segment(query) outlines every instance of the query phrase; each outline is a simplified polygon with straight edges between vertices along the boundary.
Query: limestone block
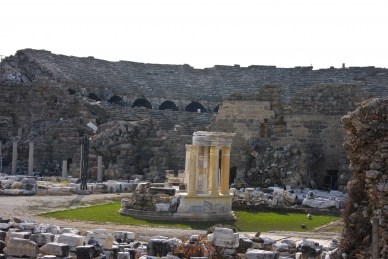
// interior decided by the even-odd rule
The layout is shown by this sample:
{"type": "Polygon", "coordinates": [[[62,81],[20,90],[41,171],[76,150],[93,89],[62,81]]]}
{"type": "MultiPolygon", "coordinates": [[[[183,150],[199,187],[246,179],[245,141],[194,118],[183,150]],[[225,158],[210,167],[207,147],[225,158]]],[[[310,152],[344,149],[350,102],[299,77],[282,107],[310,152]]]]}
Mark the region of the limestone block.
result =
{"type": "Polygon", "coordinates": [[[54,255],[58,257],[64,257],[68,256],[70,251],[70,247],[68,244],[60,243],[48,243],[46,244],[40,248],[40,253],[47,255],[54,255]]]}
{"type": "Polygon", "coordinates": [[[16,226],[14,227],[18,228],[23,231],[24,230],[34,230],[37,226],[37,224],[35,223],[19,223],[14,225],[16,226]]]}
{"type": "Polygon", "coordinates": [[[103,249],[111,249],[113,245],[113,235],[109,234],[106,229],[95,229],[91,231],[88,231],[86,236],[85,239],[85,243],[88,243],[90,239],[93,239],[100,243],[103,249]]]}
{"type": "Polygon", "coordinates": [[[156,211],[163,211],[168,212],[170,209],[171,204],[169,203],[158,203],[154,205],[156,206],[156,211]]]}
{"type": "Polygon", "coordinates": [[[236,248],[236,252],[241,253],[246,253],[246,252],[250,247],[251,249],[253,245],[253,241],[245,237],[239,237],[239,246],[236,248]]]}
{"type": "Polygon", "coordinates": [[[8,241],[12,238],[18,238],[25,239],[29,239],[31,235],[31,232],[8,232],[5,239],[5,242],[8,243],[8,241]]]}
{"type": "Polygon", "coordinates": [[[80,246],[76,247],[76,253],[77,259],[92,259],[99,256],[99,251],[92,245],[87,245],[85,246],[80,246]]]}
{"type": "Polygon", "coordinates": [[[7,230],[12,227],[13,227],[13,223],[11,222],[9,223],[0,223],[0,230],[7,230]]]}
{"type": "Polygon", "coordinates": [[[245,254],[245,258],[248,259],[277,259],[279,258],[279,254],[278,252],[268,251],[256,249],[248,249],[248,250],[245,254]]]}
{"type": "Polygon", "coordinates": [[[60,233],[62,234],[66,233],[70,233],[78,235],[80,234],[80,231],[76,229],[72,228],[62,228],[61,230],[60,228],[60,233]]]}
{"type": "Polygon", "coordinates": [[[48,233],[41,233],[37,234],[33,234],[30,236],[30,240],[31,240],[37,244],[38,246],[42,246],[46,244],[54,241],[54,234],[48,233]]]}
{"type": "Polygon", "coordinates": [[[289,246],[287,244],[283,243],[276,243],[272,244],[272,251],[283,252],[289,252],[289,246]]]}
{"type": "Polygon", "coordinates": [[[113,234],[114,240],[115,240],[120,243],[126,242],[125,243],[133,242],[135,238],[135,234],[133,232],[115,231],[113,234]]]}
{"type": "Polygon", "coordinates": [[[147,254],[150,256],[166,256],[170,251],[171,253],[171,247],[169,242],[167,241],[169,240],[161,239],[152,239],[148,242],[147,247],[147,254]]]}
{"type": "Polygon", "coordinates": [[[38,245],[34,242],[30,240],[25,239],[21,238],[14,237],[10,238],[7,244],[7,255],[12,256],[20,256],[35,257],[39,254],[39,249],[38,245]]]}
{"type": "Polygon", "coordinates": [[[336,207],[336,201],[334,200],[328,200],[330,199],[325,200],[311,199],[305,198],[302,203],[302,205],[314,208],[325,208],[336,207]]]}
{"type": "Polygon", "coordinates": [[[78,235],[70,233],[64,233],[66,234],[61,234],[58,238],[58,242],[60,243],[64,243],[69,245],[71,251],[75,251],[77,246],[83,246],[85,239],[83,236],[78,235]]]}
{"type": "Polygon", "coordinates": [[[328,243],[324,246],[323,245],[323,250],[326,251],[331,251],[337,248],[339,245],[338,241],[335,239],[334,239],[328,243]]]}
{"type": "Polygon", "coordinates": [[[376,170],[369,170],[368,172],[367,170],[365,174],[366,178],[373,180],[377,179],[381,174],[381,172],[376,170]]]}
{"type": "Polygon", "coordinates": [[[220,228],[216,227],[214,230],[213,237],[213,245],[218,246],[230,248],[237,248],[239,245],[239,235],[234,233],[232,229],[224,228],[220,228]]]}
{"type": "Polygon", "coordinates": [[[130,257],[130,253],[128,252],[118,252],[118,254],[117,259],[131,259],[130,257]]]}
{"type": "Polygon", "coordinates": [[[4,195],[8,195],[17,196],[24,192],[26,190],[18,189],[5,189],[3,192],[4,195]]]}

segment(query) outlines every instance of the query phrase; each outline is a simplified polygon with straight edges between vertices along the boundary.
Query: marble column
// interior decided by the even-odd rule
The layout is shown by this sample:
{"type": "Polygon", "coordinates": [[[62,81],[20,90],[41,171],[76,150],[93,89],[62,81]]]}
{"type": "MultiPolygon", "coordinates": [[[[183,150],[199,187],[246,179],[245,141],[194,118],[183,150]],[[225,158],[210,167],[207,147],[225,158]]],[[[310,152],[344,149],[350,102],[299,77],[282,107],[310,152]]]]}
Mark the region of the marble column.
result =
{"type": "Polygon", "coordinates": [[[230,167],[230,151],[231,147],[229,146],[224,146],[220,149],[222,149],[221,168],[221,176],[220,193],[223,194],[230,194],[229,191],[229,187],[230,167]]]}
{"type": "Polygon", "coordinates": [[[102,156],[98,156],[97,159],[97,182],[102,182],[102,156]]]}
{"type": "Polygon", "coordinates": [[[190,145],[190,159],[189,164],[188,191],[187,196],[196,196],[197,194],[197,181],[196,177],[197,173],[197,162],[198,150],[198,146],[190,145]]]}
{"type": "Polygon", "coordinates": [[[62,178],[66,178],[67,176],[67,160],[63,160],[62,167],[62,178]]]}
{"type": "Polygon", "coordinates": [[[81,144],[80,155],[80,169],[79,178],[81,178],[82,172],[83,157],[83,144],[81,144]]]}
{"type": "Polygon", "coordinates": [[[29,141],[29,153],[28,170],[28,175],[31,176],[33,175],[33,171],[34,157],[34,141],[29,141]]]}
{"type": "Polygon", "coordinates": [[[14,138],[13,141],[13,145],[12,162],[12,166],[11,173],[12,175],[16,174],[17,158],[18,139],[16,138],[14,138]]]}
{"type": "Polygon", "coordinates": [[[189,167],[190,161],[190,146],[192,146],[188,144],[184,146],[186,147],[185,167],[185,171],[184,169],[185,173],[184,182],[185,183],[187,184],[187,188],[188,188],[189,176],[189,169],[190,165],[189,167]]]}
{"type": "Polygon", "coordinates": [[[218,186],[218,179],[219,159],[219,147],[217,146],[211,146],[210,149],[210,154],[209,173],[209,177],[210,195],[214,196],[219,195],[218,186]]]}

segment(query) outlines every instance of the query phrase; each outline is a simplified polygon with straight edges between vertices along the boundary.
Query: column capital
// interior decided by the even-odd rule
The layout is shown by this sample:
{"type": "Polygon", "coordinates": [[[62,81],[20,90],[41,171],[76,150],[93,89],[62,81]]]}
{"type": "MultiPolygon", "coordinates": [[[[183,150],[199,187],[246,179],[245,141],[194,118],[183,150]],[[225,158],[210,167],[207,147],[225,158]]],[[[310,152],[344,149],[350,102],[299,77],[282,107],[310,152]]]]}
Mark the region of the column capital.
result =
{"type": "Polygon", "coordinates": [[[217,152],[221,149],[220,148],[219,146],[211,146],[210,149],[210,153],[212,154],[217,152]]]}
{"type": "Polygon", "coordinates": [[[230,154],[231,147],[229,146],[222,146],[221,148],[223,156],[225,154],[226,155],[230,154]]]}
{"type": "Polygon", "coordinates": [[[187,144],[185,145],[186,147],[186,151],[191,151],[196,152],[198,150],[199,146],[187,144]]]}

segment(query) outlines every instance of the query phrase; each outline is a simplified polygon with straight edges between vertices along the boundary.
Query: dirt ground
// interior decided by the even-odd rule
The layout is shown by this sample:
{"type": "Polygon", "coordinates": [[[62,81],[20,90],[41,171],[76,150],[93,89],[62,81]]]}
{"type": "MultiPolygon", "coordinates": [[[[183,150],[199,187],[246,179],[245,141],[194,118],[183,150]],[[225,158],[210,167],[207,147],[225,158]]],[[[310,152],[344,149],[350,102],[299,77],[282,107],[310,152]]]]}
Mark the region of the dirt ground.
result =
{"type": "MultiPolygon", "coordinates": [[[[137,238],[141,236],[149,237],[159,235],[159,236],[174,237],[186,240],[192,235],[207,233],[203,230],[187,230],[159,227],[136,226],[120,225],[109,223],[105,224],[90,222],[67,220],[62,220],[37,216],[38,213],[78,206],[86,206],[89,204],[94,204],[105,203],[113,201],[119,201],[130,194],[92,194],[81,196],[77,195],[59,196],[0,196],[0,216],[6,219],[15,217],[31,219],[38,223],[51,224],[63,227],[70,227],[80,230],[83,235],[89,230],[99,228],[107,229],[111,234],[115,231],[127,231],[134,232],[137,238]]],[[[308,232],[290,232],[274,231],[269,233],[275,234],[307,238],[331,239],[338,236],[338,233],[326,232],[329,229],[337,229],[341,227],[340,221],[338,221],[308,232]]]]}

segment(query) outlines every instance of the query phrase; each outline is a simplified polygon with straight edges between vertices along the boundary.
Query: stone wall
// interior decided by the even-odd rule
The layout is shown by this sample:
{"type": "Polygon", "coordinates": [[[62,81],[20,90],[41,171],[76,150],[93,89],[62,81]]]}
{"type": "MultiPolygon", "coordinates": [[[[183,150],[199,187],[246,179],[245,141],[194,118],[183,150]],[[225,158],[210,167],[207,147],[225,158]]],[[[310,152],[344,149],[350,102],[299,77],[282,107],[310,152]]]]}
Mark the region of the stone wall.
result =
{"type": "Polygon", "coordinates": [[[379,258],[387,258],[388,254],[388,249],[387,245],[388,237],[388,207],[387,203],[388,199],[388,187],[386,180],[388,177],[388,165],[387,161],[388,153],[388,99],[373,99],[362,103],[360,107],[354,111],[342,117],[342,125],[346,132],[346,136],[343,146],[347,152],[350,163],[349,169],[353,175],[353,180],[348,183],[349,195],[349,200],[344,215],[345,226],[342,236],[342,249],[346,252],[357,253],[366,255],[370,254],[370,247],[372,239],[371,230],[371,222],[373,217],[378,217],[379,227],[378,233],[379,237],[378,245],[380,254],[379,258]]]}
{"type": "Polygon", "coordinates": [[[231,153],[231,167],[237,167],[237,182],[242,180],[266,187],[275,184],[280,186],[289,185],[293,187],[310,186],[310,181],[314,180],[319,189],[339,188],[343,190],[349,178],[348,161],[341,145],[344,133],[340,125],[341,114],[346,114],[348,110],[353,109],[368,95],[362,93],[361,88],[355,85],[318,85],[302,91],[292,99],[292,104],[283,104],[281,97],[280,85],[266,85],[254,95],[235,94],[225,100],[220,108],[219,113],[212,118],[211,131],[223,131],[236,133],[231,153]]]}

